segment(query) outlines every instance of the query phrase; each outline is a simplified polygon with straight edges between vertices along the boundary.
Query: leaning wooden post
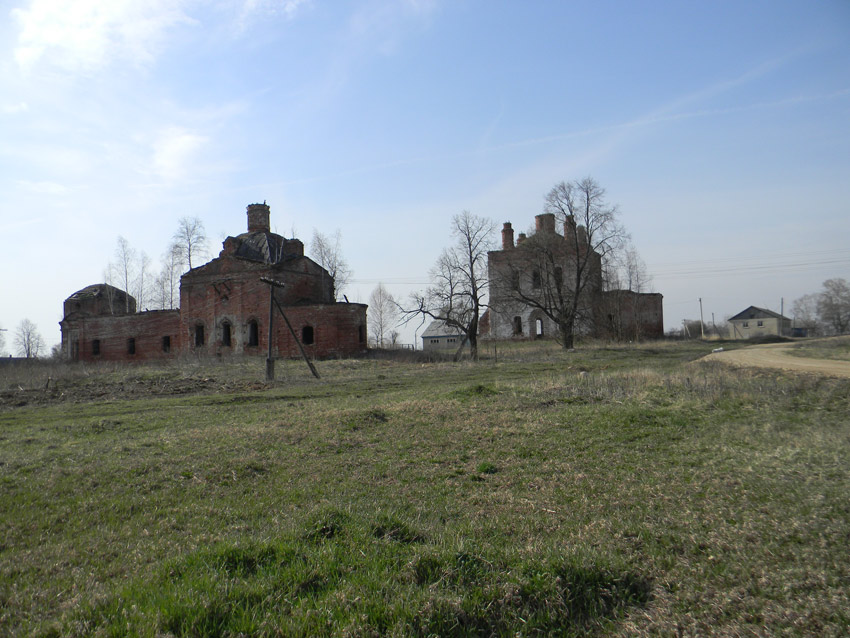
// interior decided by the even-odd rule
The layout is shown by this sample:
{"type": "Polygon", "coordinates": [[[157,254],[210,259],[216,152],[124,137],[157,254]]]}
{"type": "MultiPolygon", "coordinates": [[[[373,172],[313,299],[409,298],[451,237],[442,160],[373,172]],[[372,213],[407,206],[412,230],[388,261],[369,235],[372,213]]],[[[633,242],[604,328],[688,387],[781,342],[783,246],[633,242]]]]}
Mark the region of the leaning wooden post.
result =
{"type": "Polygon", "coordinates": [[[266,362],[266,380],[270,381],[274,380],[275,376],[273,353],[273,327],[274,305],[275,300],[274,297],[275,284],[271,280],[261,279],[269,285],[270,294],[269,303],[268,334],[268,352],[266,362]]]}
{"type": "Polygon", "coordinates": [[[316,378],[321,378],[318,372],[310,360],[299,339],[287,317],[281,305],[274,297],[274,289],[277,287],[283,288],[286,284],[266,277],[261,277],[260,280],[269,285],[270,289],[269,316],[269,348],[267,362],[267,380],[274,380],[274,361],[272,357],[272,336],[273,308],[276,306],[310,370],[316,378]]]}
{"type": "Polygon", "coordinates": [[[315,378],[321,378],[313,363],[310,360],[305,350],[292,326],[282,308],[280,304],[275,299],[275,303],[289,330],[304,359],[315,378]]]}

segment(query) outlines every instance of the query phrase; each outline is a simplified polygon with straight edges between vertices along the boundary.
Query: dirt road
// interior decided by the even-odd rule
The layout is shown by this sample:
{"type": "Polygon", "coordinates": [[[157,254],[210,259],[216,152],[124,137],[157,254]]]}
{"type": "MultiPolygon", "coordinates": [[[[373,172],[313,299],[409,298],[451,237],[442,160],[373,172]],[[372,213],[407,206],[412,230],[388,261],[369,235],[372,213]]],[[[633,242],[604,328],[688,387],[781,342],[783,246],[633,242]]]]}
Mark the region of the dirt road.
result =
{"type": "Polygon", "coordinates": [[[850,377],[850,361],[846,361],[823,359],[805,358],[794,356],[788,351],[794,346],[788,343],[778,343],[751,346],[741,349],[712,353],[702,359],[711,360],[742,367],[765,367],[802,372],[808,372],[830,376],[845,377],[850,377]]]}

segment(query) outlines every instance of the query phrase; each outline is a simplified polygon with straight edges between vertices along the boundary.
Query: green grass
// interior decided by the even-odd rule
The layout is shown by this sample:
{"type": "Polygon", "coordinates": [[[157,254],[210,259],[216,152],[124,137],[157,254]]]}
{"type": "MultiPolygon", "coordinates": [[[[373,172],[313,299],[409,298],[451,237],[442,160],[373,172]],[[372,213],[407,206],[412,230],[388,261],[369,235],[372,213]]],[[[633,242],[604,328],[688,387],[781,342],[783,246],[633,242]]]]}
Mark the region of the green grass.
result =
{"type": "Polygon", "coordinates": [[[850,336],[834,337],[826,339],[818,339],[810,341],[804,341],[797,344],[788,352],[793,355],[808,358],[840,360],[843,361],[850,361],[850,336]]]}
{"type": "Polygon", "coordinates": [[[478,364],[348,360],[319,362],[319,382],[299,362],[278,362],[278,381],[264,384],[262,361],[156,367],[54,370],[48,391],[35,372],[21,384],[8,377],[0,389],[0,635],[194,636],[697,635],[842,635],[850,631],[850,514],[846,496],[850,489],[850,382],[695,363],[708,347],[698,343],[584,347],[566,354],[550,343],[500,344],[478,364]]]}

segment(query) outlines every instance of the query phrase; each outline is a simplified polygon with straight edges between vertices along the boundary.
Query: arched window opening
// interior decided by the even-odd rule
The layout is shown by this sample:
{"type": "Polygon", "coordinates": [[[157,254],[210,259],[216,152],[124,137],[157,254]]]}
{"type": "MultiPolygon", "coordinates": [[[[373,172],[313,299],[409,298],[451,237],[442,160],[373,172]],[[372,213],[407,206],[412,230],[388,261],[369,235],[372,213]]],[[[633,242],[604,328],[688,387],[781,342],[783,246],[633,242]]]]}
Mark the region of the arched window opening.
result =
{"type": "Polygon", "coordinates": [[[539,270],[535,269],[532,274],[532,285],[534,289],[539,289],[541,286],[541,275],[539,270]]]}
{"type": "Polygon", "coordinates": [[[539,318],[535,320],[535,338],[541,338],[544,336],[544,332],[543,323],[542,319],[539,318]]]}
{"type": "Polygon", "coordinates": [[[363,345],[366,341],[366,332],[365,328],[362,324],[358,326],[358,335],[359,343],[363,345]]]}
{"type": "Polygon", "coordinates": [[[562,288],[563,280],[563,271],[562,267],[556,267],[554,273],[555,284],[557,289],[559,290],[562,288]]]}
{"type": "Polygon", "coordinates": [[[309,325],[302,328],[302,343],[305,345],[312,345],[314,342],[314,331],[313,327],[309,325]]]}
{"type": "Polygon", "coordinates": [[[205,339],[204,332],[204,328],[203,324],[198,324],[195,326],[194,337],[195,347],[203,346],[205,339]]]}
{"type": "Polygon", "coordinates": [[[228,322],[224,322],[222,325],[222,345],[226,347],[230,347],[232,339],[231,336],[231,324],[228,322]]]}
{"type": "Polygon", "coordinates": [[[522,335],[522,320],[520,316],[513,317],[512,327],[513,325],[513,335],[522,335]]]}
{"type": "Polygon", "coordinates": [[[255,319],[248,322],[248,346],[259,346],[259,328],[258,323],[255,319]]]}

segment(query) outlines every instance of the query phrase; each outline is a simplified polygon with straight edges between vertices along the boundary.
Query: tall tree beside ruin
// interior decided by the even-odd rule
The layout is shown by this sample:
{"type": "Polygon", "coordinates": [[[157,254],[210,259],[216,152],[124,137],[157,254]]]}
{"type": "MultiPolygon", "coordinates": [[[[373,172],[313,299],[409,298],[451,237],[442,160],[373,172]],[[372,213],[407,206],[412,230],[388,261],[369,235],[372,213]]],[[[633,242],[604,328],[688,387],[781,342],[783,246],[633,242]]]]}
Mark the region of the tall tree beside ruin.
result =
{"type": "Polygon", "coordinates": [[[638,318],[639,308],[638,303],[627,303],[625,307],[631,310],[631,318],[627,323],[634,329],[627,334],[622,320],[624,316],[623,303],[629,293],[645,293],[651,289],[652,279],[645,263],[632,243],[626,240],[619,248],[610,252],[603,262],[603,287],[608,293],[606,297],[606,312],[617,318],[617,324],[609,326],[617,339],[640,339],[642,336],[640,332],[641,323],[638,318]]]}
{"type": "Polygon", "coordinates": [[[142,251],[138,255],[136,265],[137,270],[133,294],[137,302],[137,309],[141,311],[149,306],[148,302],[153,286],[152,277],[150,271],[150,259],[146,253],[142,251]]]}
{"type": "Polygon", "coordinates": [[[516,250],[510,265],[512,281],[509,297],[513,303],[539,310],[555,323],[558,329],[557,340],[567,350],[574,346],[575,335],[581,325],[592,325],[594,319],[592,297],[601,283],[601,266],[629,237],[618,220],[618,208],[607,203],[604,189],[593,179],[588,177],[580,180],[557,183],[545,197],[544,212],[553,214],[557,226],[564,229],[564,237],[554,233],[537,232],[526,239],[521,250],[516,250]],[[532,281],[528,282],[528,271],[533,273],[532,281]]]}
{"type": "Polygon", "coordinates": [[[154,305],[159,309],[173,309],[179,305],[179,284],[181,273],[181,261],[180,250],[173,242],[162,255],[160,269],[154,283],[154,305]]]}
{"type": "Polygon", "coordinates": [[[350,280],[352,272],[342,254],[341,239],[341,233],[338,229],[332,236],[325,235],[314,229],[311,245],[311,252],[314,260],[326,270],[333,279],[334,285],[333,295],[334,299],[339,298],[350,280]]]}
{"type": "Polygon", "coordinates": [[[452,218],[452,236],[455,244],[444,250],[429,274],[433,283],[424,293],[411,294],[412,307],[403,311],[408,320],[417,316],[430,317],[462,332],[470,348],[470,355],[474,360],[478,360],[478,330],[480,317],[484,309],[488,285],[487,254],[492,247],[492,237],[495,226],[492,220],[474,215],[466,210],[452,218]]]}
{"type": "Polygon", "coordinates": [[[201,220],[197,217],[190,217],[186,216],[179,219],[178,228],[173,237],[173,242],[178,248],[182,263],[186,265],[190,271],[193,267],[193,259],[197,260],[207,255],[207,238],[204,226],[201,220]]]}
{"type": "Polygon", "coordinates": [[[44,348],[44,342],[35,324],[30,319],[23,319],[16,330],[15,337],[15,344],[20,356],[27,358],[36,358],[44,348]]]}
{"type": "Polygon", "coordinates": [[[119,235],[114,255],[115,261],[110,264],[108,268],[111,281],[106,282],[111,284],[113,280],[117,283],[117,287],[126,292],[125,303],[125,312],[130,313],[130,303],[129,298],[135,286],[138,268],[136,251],[123,236],[119,235]]]}
{"type": "Polygon", "coordinates": [[[850,331],[850,284],[847,280],[840,278],[825,280],[818,298],[817,309],[820,320],[835,334],[843,334],[850,331]]]}
{"type": "Polygon", "coordinates": [[[398,306],[392,294],[387,291],[383,284],[379,283],[370,295],[369,308],[369,327],[373,344],[378,348],[384,347],[385,340],[390,336],[392,330],[397,324],[399,311],[398,306]]]}

